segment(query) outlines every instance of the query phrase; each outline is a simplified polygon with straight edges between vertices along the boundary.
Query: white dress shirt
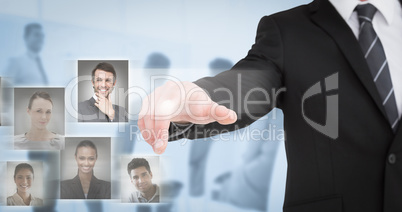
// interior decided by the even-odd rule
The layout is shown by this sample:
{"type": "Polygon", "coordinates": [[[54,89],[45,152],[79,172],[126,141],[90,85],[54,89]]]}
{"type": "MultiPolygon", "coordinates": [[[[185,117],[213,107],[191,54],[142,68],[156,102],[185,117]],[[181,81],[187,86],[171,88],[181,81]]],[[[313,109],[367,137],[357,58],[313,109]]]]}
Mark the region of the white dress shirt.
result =
{"type": "Polygon", "coordinates": [[[349,26],[357,38],[359,34],[359,23],[355,7],[359,4],[363,4],[370,3],[375,6],[378,10],[373,19],[373,26],[383,46],[388,63],[395,96],[399,115],[401,118],[402,110],[402,8],[400,2],[397,0],[367,0],[363,2],[356,0],[329,0],[349,26]]]}
{"type": "Polygon", "coordinates": [[[11,196],[7,197],[7,206],[42,206],[43,204],[43,200],[39,198],[35,197],[31,194],[31,200],[29,204],[30,205],[26,205],[23,200],[18,194],[19,193],[15,193],[11,196]]]}
{"type": "Polygon", "coordinates": [[[14,138],[14,149],[19,150],[63,150],[65,146],[65,140],[64,136],[54,133],[54,138],[49,141],[33,141],[29,140],[26,136],[26,133],[18,135],[17,134],[14,138]]]}
{"type": "Polygon", "coordinates": [[[154,195],[148,200],[144,197],[142,196],[141,192],[137,191],[132,192],[129,197],[129,202],[134,203],[159,203],[160,201],[160,197],[159,186],[155,184],[152,185],[154,185],[156,190],[155,191],[154,195]]]}
{"type": "Polygon", "coordinates": [[[2,74],[2,76],[8,77],[12,78],[13,84],[16,86],[43,86],[47,83],[43,76],[42,71],[45,71],[40,69],[36,59],[40,56],[36,53],[28,51],[27,53],[18,57],[11,58],[7,66],[2,74]]]}

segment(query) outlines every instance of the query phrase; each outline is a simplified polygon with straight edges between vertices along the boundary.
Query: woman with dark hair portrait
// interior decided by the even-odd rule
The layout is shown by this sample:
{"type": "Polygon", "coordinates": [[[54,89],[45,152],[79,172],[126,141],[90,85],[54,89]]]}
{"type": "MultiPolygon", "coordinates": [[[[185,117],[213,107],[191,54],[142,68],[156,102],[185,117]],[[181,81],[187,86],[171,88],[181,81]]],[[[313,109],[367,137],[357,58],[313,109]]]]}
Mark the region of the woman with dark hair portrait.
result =
{"type": "Polygon", "coordinates": [[[30,117],[31,123],[30,129],[26,133],[15,136],[14,141],[14,149],[26,149],[33,150],[31,149],[44,150],[59,150],[64,148],[64,137],[56,133],[52,132],[47,129],[47,126],[51,120],[53,105],[52,99],[48,93],[43,91],[38,91],[33,94],[30,99],[28,105],[27,112],[30,117]]]}
{"type": "Polygon", "coordinates": [[[77,146],[75,152],[75,159],[77,163],[78,169],[78,173],[73,179],[67,180],[61,182],[61,199],[111,199],[111,186],[110,182],[104,181],[96,178],[93,169],[98,157],[96,145],[92,141],[86,140],[82,140],[77,146]]]}
{"type": "Polygon", "coordinates": [[[31,187],[34,181],[34,172],[33,168],[30,164],[24,163],[20,163],[15,167],[14,176],[14,181],[16,185],[17,189],[16,193],[14,195],[7,197],[7,205],[10,206],[42,206],[43,204],[43,200],[39,198],[33,196],[30,192],[31,187]]]}

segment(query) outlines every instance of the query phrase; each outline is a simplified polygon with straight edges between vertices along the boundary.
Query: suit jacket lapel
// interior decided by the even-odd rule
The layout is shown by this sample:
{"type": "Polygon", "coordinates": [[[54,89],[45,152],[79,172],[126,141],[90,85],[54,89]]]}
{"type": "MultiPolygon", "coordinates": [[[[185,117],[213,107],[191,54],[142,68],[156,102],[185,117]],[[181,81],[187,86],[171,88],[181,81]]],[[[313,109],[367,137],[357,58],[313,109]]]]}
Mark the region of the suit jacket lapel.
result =
{"type": "Polygon", "coordinates": [[[362,83],[386,119],[386,113],[374,82],[369,70],[367,63],[361,50],[358,42],[351,29],[328,0],[316,0],[310,4],[311,15],[312,21],[325,31],[333,38],[344,55],[349,62],[351,66],[362,83]]]}
{"type": "Polygon", "coordinates": [[[95,102],[96,102],[94,98],[92,96],[89,100],[90,105],[90,109],[95,113],[99,113],[99,109],[95,106],[95,102]]]}
{"type": "Polygon", "coordinates": [[[96,199],[97,194],[99,193],[100,185],[99,185],[100,183],[98,179],[93,175],[90,183],[90,187],[88,193],[88,199],[96,199]]]}
{"type": "Polygon", "coordinates": [[[95,103],[96,102],[94,98],[92,97],[89,99],[90,105],[92,108],[96,108],[95,103]]]}
{"type": "Polygon", "coordinates": [[[73,180],[73,182],[71,186],[73,187],[70,189],[74,192],[74,196],[78,198],[79,199],[85,199],[85,196],[83,192],[83,188],[82,188],[80,180],[78,174],[73,180]]]}

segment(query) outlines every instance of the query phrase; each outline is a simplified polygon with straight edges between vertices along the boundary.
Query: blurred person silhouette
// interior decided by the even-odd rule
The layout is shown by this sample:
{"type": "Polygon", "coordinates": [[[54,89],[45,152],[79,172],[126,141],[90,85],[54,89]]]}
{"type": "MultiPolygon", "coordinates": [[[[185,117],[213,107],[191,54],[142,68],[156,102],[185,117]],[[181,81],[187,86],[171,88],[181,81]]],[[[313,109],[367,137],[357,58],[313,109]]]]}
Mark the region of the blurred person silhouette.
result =
{"type": "MultiPolygon", "coordinates": [[[[23,36],[26,48],[26,53],[20,56],[11,58],[10,59],[7,66],[4,70],[3,76],[10,78],[10,83],[15,86],[45,86],[50,84],[49,80],[48,73],[46,72],[41,59],[40,54],[44,44],[45,36],[42,25],[38,23],[30,23],[24,26],[24,32],[23,36]]],[[[39,212],[51,212],[56,211],[56,202],[59,186],[59,175],[58,177],[59,169],[59,153],[52,151],[29,151],[28,156],[29,160],[40,160],[44,162],[44,164],[48,166],[47,177],[48,187],[47,185],[45,195],[47,200],[43,207],[34,207],[32,211],[39,212]]],[[[94,201],[92,202],[87,202],[87,206],[90,212],[102,212],[102,203],[94,201]]]]}
{"type": "MultiPolygon", "coordinates": [[[[147,57],[143,67],[143,78],[142,82],[144,82],[143,87],[148,93],[153,90],[151,81],[151,76],[164,75],[168,75],[171,64],[170,59],[164,54],[160,52],[151,52],[147,57]]],[[[155,206],[157,212],[171,212],[174,207],[174,202],[180,192],[182,187],[182,183],[177,181],[170,181],[166,182],[162,182],[160,186],[161,188],[161,195],[165,201],[163,201],[163,204],[158,204],[155,206]]],[[[152,210],[151,206],[147,205],[139,205],[135,208],[137,212],[151,212],[152,210]]],[[[162,80],[156,80],[153,82],[155,87],[162,85],[166,81],[162,80]]],[[[127,146],[134,145],[134,142],[130,142],[127,146]]],[[[134,148],[126,148],[130,150],[134,148]]],[[[122,150],[126,152],[128,150],[122,150]]],[[[134,123],[136,126],[137,122],[134,123]]]]}
{"type": "MultiPolygon", "coordinates": [[[[19,56],[10,58],[5,69],[3,71],[2,76],[9,78],[10,84],[16,86],[45,86],[50,84],[49,76],[42,62],[40,55],[40,53],[43,47],[45,39],[45,35],[43,27],[40,23],[30,23],[25,25],[23,35],[26,48],[26,53],[19,56]]],[[[45,198],[47,201],[43,207],[33,207],[33,211],[38,212],[51,212],[56,211],[56,199],[58,199],[59,183],[59,152],[51,151],[28,151],[28,156],[29,160],[38,160],[43,161],[45,166],[48,166],[46,179],[48,183],[46,187],[45,198]]],[[[94,201],[86,202],[86,204],[89,212],[103,212],[102,202],[94,201]]],[[[5,98],[12,99],[12,98],[8,91],[5,98]]]]}
{"type": "MultiPolygon", "coordinates": [[[[26,49],[26,53],[20,56],[11,58],[10,59],[7,66],[4,70],[3,76],[10,78],[10,84],[14,86],[45,86],[49,84],[48,75],[44,68],[40,55],[40,53],[43,47],[45,35],[42,25],[39,23],[27,23],[24,28],[23,37],[26,49]]],[[[58,194],[59,166],[58,168],[59,161],[58,156],[59,156],[58,152],[50,151],[29,151],[28,156],[29,160],[39,160],[44,162],[45,168],[47,165],[47,173],[45,179],[47,183],[45,195],[46,203],[43,207],[34,207],[32,211],[39,212],[50,212],[55,211],[57,192],[58,194]]]]}
{"type": "MultiPolygon", "coordinates": [[[[262,211],[266,211],[266,202],[269,191],[269,185],[274,164],[277,150],[279,146],[277,140],[271,136],[265,137],[262,133],[261,136],[253,136],[249,142],[242,159],[242,164],[231,171],[223,173],[216,178],[215,181],[221,189],[213,191],[212,198],[216,200],[230,203],[241,208],[252,209],[262,211]]],[[[212,140],[207,138],[206,140],[196,140],[190,143],[191,147],[190,152],[190,195],[196,197],[204,195],[207,159],[212,144],[212,140]]],[[[250,126],[254,131],[265,132],[267,127],[271,125],[270,131],[280,131],[282,124],[282,112],[277,110],[270,113],[250,126]]],[[[234,65],[230,60],[222,58],[216,58],[209,63],[209,67],[211,75],[216,75],[223,71],[228,70],[234,65]]],[[[269,132],[270,136],[277,133],[269,132]]]]}
{"type": "Polygon", "coordinates": [[[169,142],[182,138],[195,138],[206,137],[245,127],[277,107],[284,111],[286,138],[287,174],[285,198],[283,206],[283,211],[363,211],[367,212],[388,211],[402,211],[402,202],[395,196],[402,196],[402,174],[400,165],[402,130],[400,122],[402,110],[402,88],[399,83],[402,62],[399,58],[401,51],[402,41],[398,35],[402,33],[402,13],[401,0],[377,1],[366,0],[354,1],[314,0],[313,2],[263,17],[258,24],[256,39],[246,57],[238,62],[235,67],[212,78],[203,78],[193,82],[182,82],[184,89],[169,83],[157,89],[152,95],[157,97],[145,103],[139,121],[141,131],[161,134],[146,140],[157,154],[163,154],[169,142]],[[159,115],[174,113],[178,114],[162,120],[159,115]],[[213,93],[218,89],[228,90],[225,95],[213,93]],[[182,90],[193,98],[181,99],[182,90]],[[176,123],[193,123],[183,127],[173,125],[176,123]],[[177,109],[177,105],[188,106],[192,109],[177,109]],[[251,103],[249,107],[244,107],[244,102],[251,103]],[[272,91],[272,96],[262,95],[272,91]],[[159,106],[149,110],[157,102],[159,106]],[[171,136],[166,139],[167,129],[171,136]],[[198,95],[191,95],[196,91],[198,95]]]}
{"type": "Polygon", "coordinates": [[[145,69],[164,69],[166,70],[170,68],[170,62],[169,58],[165,55],[159,52],[154,52],[149,55],[148,56],[146,62],[144,66],[145,69]]]}
{"type": "MultiPolygon", "coordinates": [[[[5,191],[6,186],[5,183],[0,183],[0,206],[1,206],[5,205],[6,201],[5,203],[6,196],[5,191]]],[[[4,162],[0,162],[0,182],[6,182],[6,174],[5,174],[7,169],[5,164],[4,162]]],[[[0,210],[1,212],[1,208],[0,210]]]]}
{"type": "Polygon", "coordinates": [[[45,34],[44,34],[42,25],[38,23],[30,23],[25,26],[23,36],[26,48],[26,53],[17,57],[10,58],[8,65],[4,71],[3,76],[12,78],[12,81],[15,86],[49,85],[48,76],[43,65],[40,55],[40,53],[43,47],[44,43],[45,34]]]}
{"type": "Polygon", "coordinates": [[[173,212],[175,208],[176,203],[175,202],[177,199],[183,186],[181,182],[170,180],[171,181],[166,181],[161,183],[161,192],[162,202],[165,204],[158,204],[157,208],[156,209],[157,212],[173,212]]]}
{"type": "Polygon", "coordinates": [[[270,189],[270,185],[275,162],[276,156],[280,142],[283,141],[284,136],[283,125],[283,115],[282,111],[278,109],[274,109],[267,115],[258,120],[250,126],[250,132],[261,132],[255,136],[251,136],[251,140],[249,140],[248,147],[243,155],[241,164],[236,167],[231,171],[223,173],[215,179],[215,183],[221,188],[212,192],[213,199],[229,203],[244,209],[251,209],[259,211],[267,211],[267,202],[270,189]]]}
{"type": "MultiPolygon", "coordinates": [[[[194,140],[193,142],[190,142],[190,157],[189,161],[190,169],[189,181],[190,183],[189,190],[190,196],[197,197],[204,195],[205,184],[205,180],[206,164],[208,160],[205,160],[208,156],[210,148],[213,143],[211,139],[207,138],[207,139],[194,140]]],[[[210,75],[214,76],[226,70],[229,70],[234,64],[230,60],[223,58],[216,58],[209,63],[210,75]]]]}
{"type": "Polygon", "coordinates": [[[158,87],[164,84],[167,80],[162,77],[162,76],[169,75],[170,71],[171,64],[170,60],[165,54],[158,52],[153,52],[148,55],[146,61],[144,65],[144,69],[143,76],[145,84],[143,86],[147,93],[149,93],[157,87],[158,87]],[[153,76],[157,77],[161,77],[160,78],[152,79],[153,76]],[[150,81],[153,80],[153,82],[150,81]]]}
{"type": "Polygon", "coordinates": [[[215,75],[220,73],[221,72],[229,69],[234,65],[233,62],[225,58],[216,58],[210,62],[209,65],[208,64],[211,74],[215,75]]]}
{"type": "Polygon", "coordinates": [[[3,96],[2,92],[3,93],[2,83],[2,79],[0,76],[0,126],[2,125],[3,111],[3,96]]]}
{"type": "Polygon", "coordinates": [[[136,207],[136,211],[139,212],[152,212],[152,208],[148,205],[139,205],[136,207]]]}
{"type": "MultiPolygon", "coordinates": [[[[165,74],[169,73],[170,63],[169,58],[165,55],[161,53],[157,52],[153,52],[147,56],[147,58],[144,64],[143,71],[142,80],[140,80],[141,83],[145,83],[140,86],[145,89],[148,94],[152,90],[150,87],[152,83],[149,83],[151,76],[159,74],[165,74]]],[[[137,126],[137,121],[128,120],[130,123],[126,125],[125,133],[120,141],[116,142],[115,149],[117,154],[131,154],[134,150],[134,145],[136,141],[136,135],[132,140],[132,135],[130,134],[131,130],[137,126]]],[[[134,105],[141,105],[141,102],[134,102],[134,105]]],[[[118,194],[120,193],[117,190],[112,192],[118,194]]],[[[120,167],[118,164],[116,167],[120,167]]],[[[131,106],[134,107],[136,106],[131,106]]]]}
{"type": "Polygon", "coordinates": [[[12,120],[13,115],[12,110],[14,105],[13,102],[13,89],[14,89],[11,83],[9,78],[0,77],[0,92],[1,98],[0,96],[1,106],[1,126],[11,126],[12,124],[11,120],[12,120]]]}

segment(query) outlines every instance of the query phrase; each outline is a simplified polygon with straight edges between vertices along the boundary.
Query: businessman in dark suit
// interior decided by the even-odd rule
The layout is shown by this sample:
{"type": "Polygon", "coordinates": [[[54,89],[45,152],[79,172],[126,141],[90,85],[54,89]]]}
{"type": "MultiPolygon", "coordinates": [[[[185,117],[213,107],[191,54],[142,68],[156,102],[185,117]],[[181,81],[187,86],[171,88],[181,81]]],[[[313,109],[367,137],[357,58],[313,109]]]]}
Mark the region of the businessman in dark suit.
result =
{"type": "Polygon", "coordinates": [[[116,72],[114,68],[111,64],[105,62],[101,62],[95,67],[92,72],[92,82],[94,91],[94,95],[88,100],[78,103],[78,122],[128,122],[126,110],[122,107],[117,105],[112,104],[111,98],[111,94],[116,84],[116,72]]]}
{"type": "Polygon", "coordinates": [[[402,211],[402,202],[397,197],[402,196],[402,131],[400,121],[402,106],[401,68],[402,42],[402,15],[401,2],[397,0],[378,1],[374,0],[362,1],[316,0],[311,3],[283,12],[262,18],[259,24],[255,43],[247,56],[228,71],[211,78],[203,78],[194,83],[184,82],[179,85],[171,81],[145,99],[138,124],[146,141],[151,145],[156,153],[163,153],[167,145],[167,139],[198,138],[248,126],[254,120],[270,111],[272,107],[279,107],[284,113],[285,142],[288,162],[287,183],[284,210],[288,212],[298,211],[355,212],[402,211]],[[155,110],[148,110],[152,103],[156,106],[155,110]]]}

